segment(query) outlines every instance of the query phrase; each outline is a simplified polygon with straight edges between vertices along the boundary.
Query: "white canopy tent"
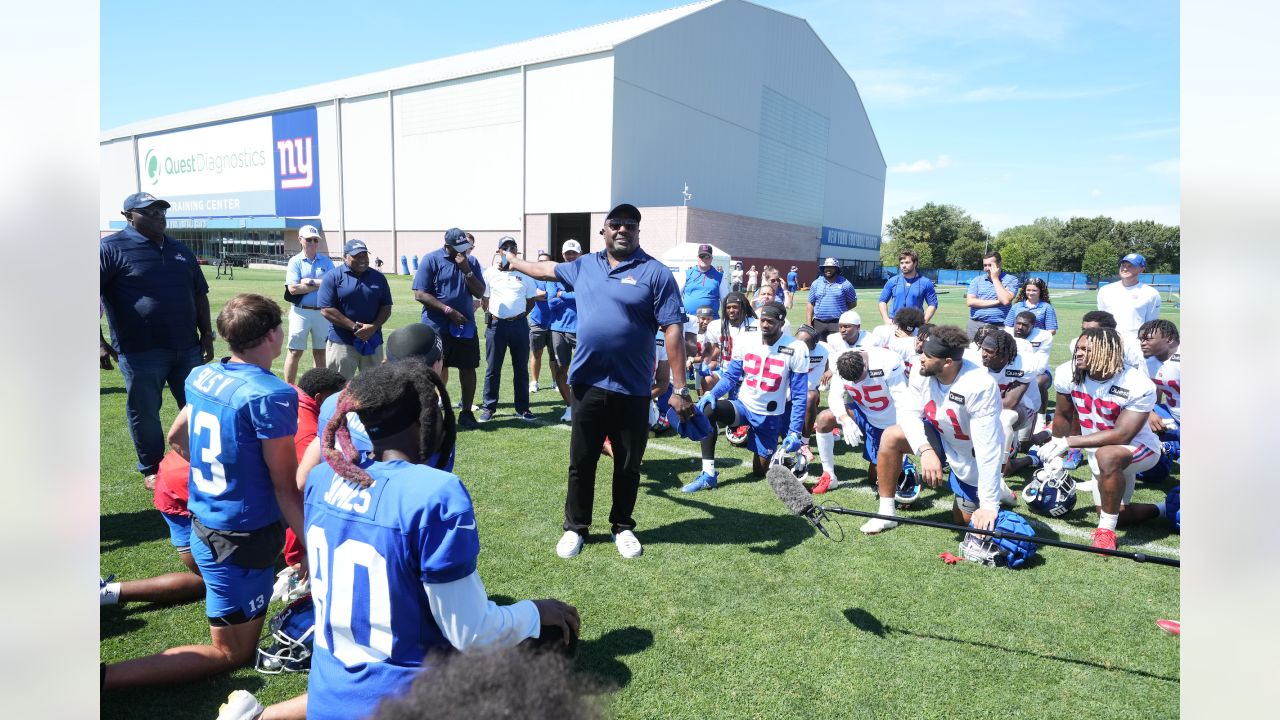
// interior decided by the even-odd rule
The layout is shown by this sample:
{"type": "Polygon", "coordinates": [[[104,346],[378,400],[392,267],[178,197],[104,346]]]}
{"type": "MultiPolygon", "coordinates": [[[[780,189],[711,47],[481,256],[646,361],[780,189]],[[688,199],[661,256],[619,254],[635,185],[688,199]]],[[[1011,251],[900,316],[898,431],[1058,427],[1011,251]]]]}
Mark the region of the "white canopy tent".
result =
{"type": "MultiPolygon", "coordinates": [[[[678,285],[682,291],[687,270],[696,265],[698,261],[697,256],[699,244],[691,243],[680,243],[662,254],[660,258],[672,272],[678,285]]],[[[712,259],[711,264],[722,269],[724,274],[720,295],[723,297],[731,288],[732,263],[733,259],[727,252],[711,244],[712,252],[712,259]]]]}

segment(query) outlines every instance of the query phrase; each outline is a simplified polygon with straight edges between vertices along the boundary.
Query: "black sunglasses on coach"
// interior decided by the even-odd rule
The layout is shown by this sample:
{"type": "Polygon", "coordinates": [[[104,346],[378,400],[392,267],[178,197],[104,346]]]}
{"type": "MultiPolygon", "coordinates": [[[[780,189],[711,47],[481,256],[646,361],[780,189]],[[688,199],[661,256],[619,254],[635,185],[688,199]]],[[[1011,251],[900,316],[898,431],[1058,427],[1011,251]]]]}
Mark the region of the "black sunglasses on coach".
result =
{"type": "Polygon", "coordinates": [[[135,208],[130,212],[149,217],[165,217],[167,213],[167,208],[150,206],[143,208],[135,208]]]}

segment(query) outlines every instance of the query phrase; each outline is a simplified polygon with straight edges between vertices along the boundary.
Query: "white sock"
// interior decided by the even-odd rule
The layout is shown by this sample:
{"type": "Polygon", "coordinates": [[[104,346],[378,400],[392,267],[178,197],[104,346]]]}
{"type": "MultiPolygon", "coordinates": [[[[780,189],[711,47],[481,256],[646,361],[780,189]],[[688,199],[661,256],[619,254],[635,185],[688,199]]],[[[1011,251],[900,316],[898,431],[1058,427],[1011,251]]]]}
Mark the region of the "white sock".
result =
{"type": "Polygon", "coordinates": [[[832,433],[827,433],[817,432],[816,436],[820,459],[824,472],[834,473],[834,453],[835,439],[832,433]]]}
{"type": "Polygon", "coordinates": [[[1155,504],[1158,513],[1158,517],[1163,518],[1167,517],[1167,513],[1166,502],[1160,502],[1155,504]]]}
{"type": "Polygon", "coordinates": [[[120,599],[121,583],[120,582],[109,583],[102,588],[100,592],[100,606],[111,605],[118,604],[120,599]]]}
{"type": "Polygon", "coordinates": [[[892,497],[880,497],[878,514],[885,515],[896,515],[895,499],[892,497]]]}
{"type": "Polygon", "coordinates": [[[702,471],[708,474],[713,475],[715,474],[714,463],[714,458],[709,459],[702,459],[702,471]]]}
{"type": "Polygon", "coordinates": [[[1098,527],[1104,529],[1115,531],[1118,523],[1119,514],[1110,514],[1100,511],[1100,517],[1098,527]]]}

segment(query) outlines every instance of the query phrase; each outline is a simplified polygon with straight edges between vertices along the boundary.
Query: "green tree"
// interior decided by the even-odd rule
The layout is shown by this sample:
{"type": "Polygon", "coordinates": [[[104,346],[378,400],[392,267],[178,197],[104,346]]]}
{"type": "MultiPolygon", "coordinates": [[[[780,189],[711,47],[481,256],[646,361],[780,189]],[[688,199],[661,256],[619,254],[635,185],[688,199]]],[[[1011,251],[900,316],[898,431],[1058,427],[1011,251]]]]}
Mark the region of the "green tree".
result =
{"type": "Polygon", "coordinates": [[[1125,253],[1116,244],[1109,239],[1104,238],[1096,241],[1088,246],[1085,251],[1081,271],[1092,276],[1110,276],[1116,274],[1119,260],[1125,253]]]}
{"type": "Polygon", "coordinates": [[[947,251],[946,257],[949,266],[958,269],[979,269],[982,264],[982,259],[984,252],[984,244],[981,240],[970,237],[963,237],[953,242],[947,251]]]}
{"type": "Polygon", "coordinates": [[[898,249],[911,246],[920,256],[920,267],[935,267],[943,262],[951,263],[950,247],[960,239],[976,240],[980,246],[988,239],[988,234],[982,224],[956,205],[928,203],[920,208],[913,208],[894,218],[886,225],[884,235],[890,241],[881,245],[881,261],[887,265],[896,265],[898,249]]]}
{"type": "Polygon", "coordinates": [[[1040,270],[1048,270],[1053,268],[1048,258],[1051,242],[1054,238],[1050,230],[1033,224],[1007,228],[999,233],[994,242],[995,248],[1001,253],[1004,267],[1007,271],[1017,274],[1040,270]]]}
{"type": "Polygon", "coordinates": [[[1118,244],[1125,253],[1132,252],[1141,253],[1146,258],[1148,271],[1162,273],[1179,273],[1180,261],[1180,229],[1176,226],[1168,226],[1147,220],[1117,224],[1116,233],[1118,244]]]}

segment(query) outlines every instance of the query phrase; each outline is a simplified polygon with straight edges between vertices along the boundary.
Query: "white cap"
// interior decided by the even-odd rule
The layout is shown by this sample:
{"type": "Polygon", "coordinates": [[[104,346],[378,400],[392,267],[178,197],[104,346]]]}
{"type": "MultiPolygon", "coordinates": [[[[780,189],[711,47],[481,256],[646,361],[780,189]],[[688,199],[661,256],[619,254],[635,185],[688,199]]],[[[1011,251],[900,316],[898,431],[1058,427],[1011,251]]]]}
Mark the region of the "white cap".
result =
{"type": "Polygon", "coordinates": [[[862,324],[860,316],[856,310],[851,309],[846,311],[839,317],[838,324],[845,325],[860,325],[862,324]]]}
{"type": "Polygon", "coordinates": [[[298,234],[299,239],[316,238],[321,238],[321,235],[317,228],[311,225],[304,225],[299,229],[298,234]]]}
{"type": "Polygon", "coordinates": [[[564,242],[562,246],[562,253],[572,251],[581,254],[582,250],[580,243],[576,239],[571,239],[564,242]]]}

